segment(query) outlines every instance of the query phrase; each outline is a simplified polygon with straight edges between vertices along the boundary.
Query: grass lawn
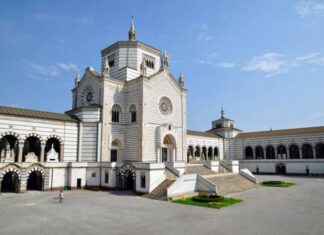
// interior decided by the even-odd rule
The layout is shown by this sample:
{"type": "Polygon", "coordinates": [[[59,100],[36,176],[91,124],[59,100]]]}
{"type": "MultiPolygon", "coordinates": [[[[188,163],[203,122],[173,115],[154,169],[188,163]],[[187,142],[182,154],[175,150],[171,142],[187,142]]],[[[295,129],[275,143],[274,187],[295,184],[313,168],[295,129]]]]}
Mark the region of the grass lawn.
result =
{"type": "Polygon", "coordinates": [[[264,181],[259,184],[266,187],[289,187],[297,184],[292,182],[275,181],[274,181],[264,181]]]}
{"type": "Polygon", "coordinates": [[[208,202],[196,201],[195,202],[194,197],[187,197],[189,198],[184,198],[172,201],[172,202],[177,203],[189,205],[200,206],[202,207],[215,208],[217,209],[235,204],[243,201],[243,200],[235,198],[230,198],[220,197],[222,198],[218,201],[212,202],[208,202]]]}

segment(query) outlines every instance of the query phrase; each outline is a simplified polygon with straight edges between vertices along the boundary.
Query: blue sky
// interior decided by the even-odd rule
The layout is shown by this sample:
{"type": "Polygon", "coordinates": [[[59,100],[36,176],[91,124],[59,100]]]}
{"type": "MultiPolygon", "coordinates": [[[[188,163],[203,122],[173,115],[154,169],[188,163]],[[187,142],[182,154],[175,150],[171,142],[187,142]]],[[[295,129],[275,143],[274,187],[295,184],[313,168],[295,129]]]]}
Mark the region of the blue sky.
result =
{"type": "Polygon", "coordinates": [[[324,125],[324,1],[314,0],[275,0],[269,1],[265,0],[171,1],[22,1],[0,1],[0,67],[1,71],[0,86],[0,104],[58,112],[62,112],[71,109],[71,91],[76,73],[83,73],[85,67],[92,66],[100,72],[100,50],[119,40],[126,40],[131,18],[134,14],[138,40],[169,53],[172,74],[176,77],[183,71],[188,92],[187,107],[188,129],[205,130],[210,128],[212,120],[220,116],[221,105],[225,110],[225,116],[235,120],[238,128],[248,131],[324,125]]]}

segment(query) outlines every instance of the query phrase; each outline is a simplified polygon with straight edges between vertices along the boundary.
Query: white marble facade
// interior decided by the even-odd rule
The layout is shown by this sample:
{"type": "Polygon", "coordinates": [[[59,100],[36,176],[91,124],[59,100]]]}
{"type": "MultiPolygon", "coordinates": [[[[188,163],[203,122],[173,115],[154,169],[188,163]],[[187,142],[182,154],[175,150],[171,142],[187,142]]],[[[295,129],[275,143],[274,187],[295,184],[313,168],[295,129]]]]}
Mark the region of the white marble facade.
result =
{"type": "Polygon", "coordinates": [[[274,173],[283,170],[287,173],[310,174],[324,174],[324,151],[322,141],[324,137],[324,128],[318,127],[296,131],[283,131],[269,134],[262,132],[253,134],[245,133],[235,127],[235,122],[224,117],[223,109],[220,118],[212,122],[212,128],[206,132],[188,131],[186,125],[186,91],[184,77],[181,73],[178,79],[174,79],[168,66],[168,56],[159,50],[136,40],[136,31],[132,22],[128,41],[119,41],[101,51],[102,68],[100,72],[96,71],[91,67],[86,68],[84,74],[76,76],[72,96],[72,109],[64,114],[59,114],[0,106],[0,182],[8,181],[4,186],[15,191],[23,191],[36,188],[43,190],[51,190],[61,187],[80,188],[87,187],[126,188],[145,193],[150,192],[166,178],[166,165],[182,173],[185,164],[190,161],[204,161],[234,159],[240,160],[242,166],[259,173],[274,173]],[[297,145],[298,157],[288,153],[292,144],[297,145]],[[36,186],[31,179],[40,177],[41,187],[36,186]],[[247,147],[251,147],[252,155],[247,154],[247,147]],[[264,157],[259,157],[261,146],[264,157]],[[15,180],[9,182],[8,177],[15,180]],[[286,152],[281,149],[284,145],[286,152]]]}

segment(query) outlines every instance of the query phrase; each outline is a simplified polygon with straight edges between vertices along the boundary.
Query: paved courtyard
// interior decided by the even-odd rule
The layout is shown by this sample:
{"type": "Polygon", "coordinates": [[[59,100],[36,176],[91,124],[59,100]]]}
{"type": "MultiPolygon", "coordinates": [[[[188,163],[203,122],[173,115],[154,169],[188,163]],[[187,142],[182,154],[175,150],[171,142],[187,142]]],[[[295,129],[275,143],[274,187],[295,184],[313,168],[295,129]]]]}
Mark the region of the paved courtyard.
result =
{"type": "Polygon", "coordinates": [[[1,194],[0,199],[0,234],[116,234],[251,234],[290,234],[299,235],[312,234],[316,235],[323,234],[324,228],[324,178],[260,176],[260,180],[269,179],[283,179],[287,181],[297,182],[296,186],[289,188],[270,188],[260,187],[234,195],[245,200],[242,203],[218,210],[150,200],[131,195],[120,194],[116,192],[100,192],[80,191],[66,192],[64,204],[58,204],[57,192],[30,192],[22,194],[1,194]]]}

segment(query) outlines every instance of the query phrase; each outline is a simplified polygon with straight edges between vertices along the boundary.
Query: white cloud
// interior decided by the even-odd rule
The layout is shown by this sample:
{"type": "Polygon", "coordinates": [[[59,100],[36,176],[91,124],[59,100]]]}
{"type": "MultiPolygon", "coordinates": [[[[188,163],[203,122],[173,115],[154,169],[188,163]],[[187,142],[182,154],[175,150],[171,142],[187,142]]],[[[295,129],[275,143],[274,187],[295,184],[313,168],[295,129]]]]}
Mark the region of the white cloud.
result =
{"type": "Polygon", "coordinates": [[[80,71],[79,67],[77,65],[70,63],[69,64],[63,63],[59,63],[58,66],[62,69],[66,71],[76,71],[76,72],[80,71]]]}
{"type": "Polygon", "coordinates": [[[46,66],[29,62],[26,62],[33,71],[39,75],[41,75],[47,77],[54,77],[59,75],[59,73],[58,69],[54,66],[46,66]]]}
{"type": "Polygon", "coordinates": [[[209,60],[200,60],[199,63],[202,64],[206,65],[210,65],[220,68],[226,69],[230,69],[236,67],[236,64],[235,63],[223,62],[217,62],[209,60]]]}
{"type": "Polygon", "coordinates": [[[198,41],[203,41],[204,42],[212,40],[214,38],[212,36],[208,35],[204,32],[203,32],[199,34],[197,38],[198,41]]]}
{"type": "Polygon", "coordinates": [[[49,78],[53,78],[58,76],[63,72],[76,72],[80,71],[79,67],[77,65],[70,63],[59,63],[56,65],[45,65],[32,62],[29,61],[23,58],[23,62],[28,66],[26,76],[34,79],[41,80],[49,80],[49,78]]]}
{"type": "Polygon", "coordinates": [[[219,63],[214,64],[218,67],[226,69],[233,68],[237,66],[233,63],[223,62],[219,63]]]}
{"type": "Polygon", "coordinates": [[[310,53],[303,56],[295,58],[295,62],[298,66],[299,63],[303,63],[304,62],[316,65],[324,65],[324,55],[321,53],[310,53]]]}
{"type": "Polygon", "coordinates": [[[276,53],[267,53],[262,55],[253,57],[251,60],[247,61],[243,67],[241,68],[245,71],[257,71],[265,73],[265,77],[272,77],[272,76],[288,72],[288,70],[287,63],[283,60],[281,55],[276,53]]]}
{"type": "Polygon", "coordinates": [[[303,0],[297,3],[295,9],[297,14],[304,18],[309,16],[313,16],[320,17],[324,16],[324,2],[322,1],[303,0]]]}

